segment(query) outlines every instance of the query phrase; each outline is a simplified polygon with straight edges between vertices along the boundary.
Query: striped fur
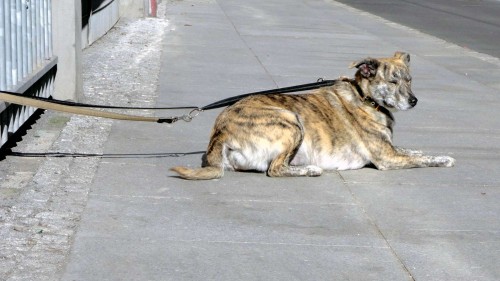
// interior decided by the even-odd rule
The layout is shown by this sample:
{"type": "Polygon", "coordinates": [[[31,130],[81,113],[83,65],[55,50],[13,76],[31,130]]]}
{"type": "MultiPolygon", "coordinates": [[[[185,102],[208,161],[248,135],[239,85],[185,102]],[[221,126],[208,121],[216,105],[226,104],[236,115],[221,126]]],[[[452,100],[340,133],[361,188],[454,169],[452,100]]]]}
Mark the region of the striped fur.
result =
{"type": "Polygon", "coordinates": [[[394,147],[392,141],[393,116],[387,109],[392,111],[409,109],[416,105],[417,100],[411,90],[411,77],[409,71],[409,54],[398,52],[393,57],[380,59],[368,58],[353,64],[357,69],[354,79],[340,79],[334,86],[322,88],[308,94],[286,95],[279,94],[250,96],[225,109],[217,118],[212,132],[202,168],[194,169],[183,167],[175,167],[171,169],[183,178],[192,180],[221,178],[225,170],[236,171],[254,171],[265,172],[272,177],[295,176],[320,176],[323,170],[339,170],[358,169],[370,164],[381,170],[432,166],[453,167],[454,159],[447,156],[426,156],[416,151],[394,147]]]}

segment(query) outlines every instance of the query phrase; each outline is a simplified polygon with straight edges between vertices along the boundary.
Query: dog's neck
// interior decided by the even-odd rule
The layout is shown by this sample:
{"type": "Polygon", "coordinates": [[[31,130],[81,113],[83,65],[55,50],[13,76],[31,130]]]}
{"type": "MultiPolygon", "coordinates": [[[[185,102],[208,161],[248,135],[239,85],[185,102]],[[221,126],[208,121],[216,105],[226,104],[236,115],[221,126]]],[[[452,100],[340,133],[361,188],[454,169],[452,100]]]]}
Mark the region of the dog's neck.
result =
{"type": "Polygon", "coordinates": [[[369,84],[369,82],[365,80],[367,79],[363,79],[358,75],[357,74],[355,79],[350,79],[349,82],[353,85],[356,90],[356,91],[362,102],[374,108],[380,112],[379,108],[384,108],[374,100],[373,99],[369,94],[369,88],[367,84],[369,84]]]}
{"type": "Polygon", "coordinates": [[[382,113],[388,117],[391,121],[391,126],[394,121],[394,118],[391,112],[386,108],[375,101],[371,96],[367,94],[369,90],[367,86],[363,87],[366,89],[363,89],[361,85],[361,81],[359,77],[356,77],[356,79],[350,79],[348,80],[354,88],[363,104],[367,105],[382,113]],[[360,80],[359,82],[357,81],[360,80]]]}

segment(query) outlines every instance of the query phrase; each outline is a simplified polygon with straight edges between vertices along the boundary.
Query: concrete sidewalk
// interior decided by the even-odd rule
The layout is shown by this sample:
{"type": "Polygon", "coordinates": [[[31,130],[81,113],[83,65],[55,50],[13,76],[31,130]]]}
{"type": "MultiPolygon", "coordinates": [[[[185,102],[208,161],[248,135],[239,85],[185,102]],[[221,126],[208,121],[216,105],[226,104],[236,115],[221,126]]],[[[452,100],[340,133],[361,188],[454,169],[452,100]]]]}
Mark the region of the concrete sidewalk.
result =
{"type": "Polygon", "coordinates": [[[229,173],[221,181],[189,182],[172,177],[167,168],[178,164],[198,166],[217,112],[206,112],[190,123],[180,123],[170,126],[115,122],[104,151],[109,154],[152,153],[158,157],[104,159],[100,164],[65,275],[64,280],[493,280],[499,277],[500,251],[500,178],[497,172],[500,167],[500,117],[498,113],[499,62],[444,42],[333,2],[313,1],[174,1],[167,4],[168,32],[165,33],[157,105],[203,105],[222,98],[251,91],[314,81],[319,77],[333,78],[354,73],[346,68],[351,61],[368,56],[391,56],[395,50],[411,52],[415,92],[421,101],[414,110],[396,114],[395,142],[399,145],[420,148],[429,153],[453,155],[457,160],[457,166],[450,169],[435,168],[382,172],[371,169],[329,173],[319,178],[271,179],[261,174],[229,173]],[[167,153],[181,153],[181,157],[169,157],[167,153]]]}
{"type": "MultiPolygon", "coordinates": [[[[204,112],[190,123],[166,125],[114,121],[101,126],[110,136],[102,142],[105,157],[100,160],[92,159],[95,174],[85,181],[69,181],[69,185],[82,185],[91,190],[75,235],[67,234],[73,242],[67,265],[62,271],[62,280],[497,280],[500,275],[500,137],[499,92],[500,62],[495,58],[473,52],[332,1],[192,0],[186,1],[164,1],[165,21],[160,66],[149,69],[149,75],[159,78],[157,96],[139,91],[157,82],[151,80],[118,99],[124,103],[144,105],[139,94],[158,106],[204,105],[222,98],[257,90],[312,82],[320,77],[332,79],[342,75],[352,76],[354,70],[346,68],[352,61],[369,56],[389,56],[399,50],[411,53],[413,89],[419,100],[418,106],[410,111],[396,113],[395,144],[435,154],[446,154],[457,158],[456,167],[384,171],[369,169],[327,173],[317,178],[292,178],[276,179],[253,173],[227,173],[222,180],[194,182],[177,179],[167,169],[175,165],[199,166],[208,141],[208,135],[218,111],[204,112]]],[[[101,97],[112,103],[119,89],[101,97]]],[[[143,76],[145,72],[136,72],[130,78],[143,76]]],[[[125,70],[116,77],[131,75],[125,70]]],[[[139,55],[129,57],[130,61],[137,60],[139,55]]],[[[120,54],[120,45],[113,51],[120,54]]]]}

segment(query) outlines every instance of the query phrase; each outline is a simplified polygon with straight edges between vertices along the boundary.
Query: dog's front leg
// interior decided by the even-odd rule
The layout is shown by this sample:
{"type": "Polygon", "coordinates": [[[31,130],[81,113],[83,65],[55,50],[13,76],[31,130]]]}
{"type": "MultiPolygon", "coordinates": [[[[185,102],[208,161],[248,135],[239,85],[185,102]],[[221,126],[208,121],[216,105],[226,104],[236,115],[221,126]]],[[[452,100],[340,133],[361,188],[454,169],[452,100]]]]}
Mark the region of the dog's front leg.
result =
{"type": "Polygon", "coordinates": [[[394,147],[395,150],[399,153],[408,155],[413,156],[419,156],[423,155],[423,152],[419,150],[415,150],[406,148],[398,147],[394,147]]]}
{"type": "Polygon", "coordinates": [[[426,167],[450,167],[454,166],[455,160],[454,158],[447,156],[436,156],[424,155],[416,151],[399,148],[394,147],[387,142],[381,149],[372,154],[372,163],[380,170],[400,169],[426,167]]]}

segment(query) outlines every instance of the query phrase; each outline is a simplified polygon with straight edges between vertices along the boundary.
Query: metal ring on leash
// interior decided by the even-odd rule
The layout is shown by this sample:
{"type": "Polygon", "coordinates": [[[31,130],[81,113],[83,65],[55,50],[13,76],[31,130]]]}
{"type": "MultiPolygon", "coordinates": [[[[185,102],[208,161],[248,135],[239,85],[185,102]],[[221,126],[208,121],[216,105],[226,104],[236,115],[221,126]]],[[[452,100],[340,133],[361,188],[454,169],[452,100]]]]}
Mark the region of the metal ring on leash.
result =
{"type": "Polygon", "coordinates": [[[187,114],[184,115],[180,117],[183,121],[188,122],[190,122],[202,112],[203,110],[199,108],[195,108],[197,109],[194,109],[187,114]]]}

